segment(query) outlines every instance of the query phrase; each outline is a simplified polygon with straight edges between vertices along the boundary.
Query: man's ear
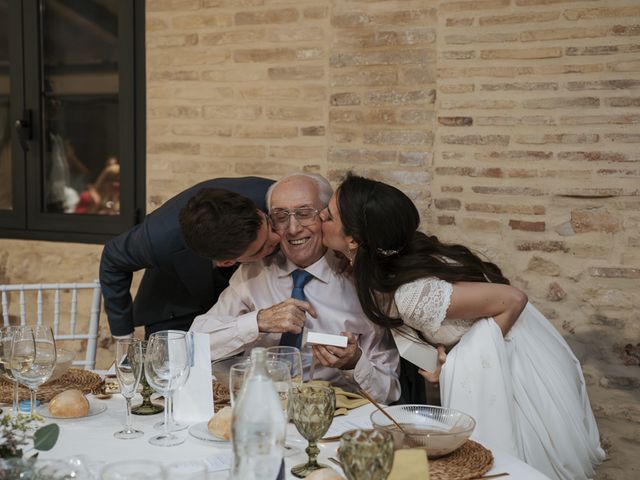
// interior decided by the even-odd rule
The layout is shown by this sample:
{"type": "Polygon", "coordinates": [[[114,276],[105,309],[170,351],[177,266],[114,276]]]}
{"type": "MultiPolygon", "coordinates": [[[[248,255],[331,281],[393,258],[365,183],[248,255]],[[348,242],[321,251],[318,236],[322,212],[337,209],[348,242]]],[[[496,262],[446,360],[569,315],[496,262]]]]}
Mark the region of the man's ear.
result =
{"type": "Polygon", "coordinates": [[[238,262],[235,260],[215,260],[214,263],[216,267],[229,267],[233,266],[238,262]]]}

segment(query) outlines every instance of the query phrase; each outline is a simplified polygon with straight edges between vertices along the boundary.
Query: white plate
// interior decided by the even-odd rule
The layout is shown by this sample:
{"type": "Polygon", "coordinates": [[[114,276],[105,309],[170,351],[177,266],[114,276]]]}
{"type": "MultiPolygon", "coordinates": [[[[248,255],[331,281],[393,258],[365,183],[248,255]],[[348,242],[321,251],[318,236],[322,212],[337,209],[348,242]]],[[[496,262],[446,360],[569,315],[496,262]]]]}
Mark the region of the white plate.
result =
{"type": "Polygon", "coordinates": [[[192,425],[189,429],[189,434],[196,438],[200,440],[211,442],[222,443],[228,443],[229,441],[211,434],[208,429],[208,422],[202,422],[192,425]]]}
{"type": "Polygon", "coordinates": [[[55,416],[50,413],[48,408],[48,404],[37,407],[36,412],[43,417],[48,418],[59,420],[73,419],[84,418],[94,416],[103,413],[107,408],[107,404],[100,402],[100,403],[89,401],[89,410],[87,414],[83,416],[75,417],[59,417],[55,416]]]}

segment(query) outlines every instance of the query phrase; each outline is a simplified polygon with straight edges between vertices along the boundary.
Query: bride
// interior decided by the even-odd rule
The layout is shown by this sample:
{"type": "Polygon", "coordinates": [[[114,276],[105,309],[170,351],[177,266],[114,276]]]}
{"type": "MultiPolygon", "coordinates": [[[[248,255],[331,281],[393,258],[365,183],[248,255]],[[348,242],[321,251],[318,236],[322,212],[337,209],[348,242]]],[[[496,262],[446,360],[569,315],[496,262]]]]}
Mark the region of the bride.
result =
{"type": "MultiPolygon", "coordinates": [[[[390,328],[408,325],[431,345],[443,344],[449,351],[439,376],[443,406],[461,410],[473,416],[477,423],[474,438],[512,453],[551,478],[571,480],[593,478],[595,466],[604,459],[605,453],[600,446],[598,429],[591,409],[580,364],[563,338],[537,309],[528,302],[525,294],[511,285],[496,265],[481,259],[464,246],[443,244],[435,237],[417,231],[420,221],[417,209],[405,194],[390,185],[349,174],[321,213],[324,245],[344,254],[352,265],[354,279],[362,308],[372,322],[390,328]]],[[[422,376],[430,380],[429,372],[421,371],[422,376]]]]}

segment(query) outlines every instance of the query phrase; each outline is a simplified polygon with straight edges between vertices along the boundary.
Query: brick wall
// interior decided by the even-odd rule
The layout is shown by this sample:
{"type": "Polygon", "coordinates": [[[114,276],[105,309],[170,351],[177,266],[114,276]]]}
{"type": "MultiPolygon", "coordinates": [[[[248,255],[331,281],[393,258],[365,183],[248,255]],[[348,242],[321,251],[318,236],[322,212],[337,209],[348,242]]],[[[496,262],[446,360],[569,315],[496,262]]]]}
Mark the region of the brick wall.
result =
{"type": "MultiPolygon", "coordinates": [[[[326,174],[335,184],[348,168],[395,184],[407,191],[420,207],[425,228],[445,240],[465,243],[495,260],[567,338],[582,362],[605,445],[611,458],[597,472],[600,479],[634,478],[640,474],[640,369],[640,324],[636,318],[640,301],[640,1],[628,0],[147,0],[148,206],[149,211],[180,190],[204,178],[253,174],[274,177],[299,169],[326,174]]],[[[28,281],[58,261],[60,277],[67,275],[65,265],[77,265],[87,279],[95,278],[100,247],[60,248],[57,243],[0,241],[0,276],[12,281],[28,281]]]]}

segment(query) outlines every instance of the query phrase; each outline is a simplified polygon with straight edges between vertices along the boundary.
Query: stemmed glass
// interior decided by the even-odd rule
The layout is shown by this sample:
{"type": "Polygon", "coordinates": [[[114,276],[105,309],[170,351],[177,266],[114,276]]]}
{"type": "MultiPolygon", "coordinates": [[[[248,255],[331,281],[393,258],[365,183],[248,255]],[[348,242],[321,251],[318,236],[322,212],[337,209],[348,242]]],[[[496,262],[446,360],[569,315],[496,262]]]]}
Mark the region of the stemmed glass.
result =
{"type": "Polygon", "coordinates": [[[170,432],[169,425],[169,412],[168,397],[185,384],[189,375],[191,358],[190,349],[185,332],[162,331],[153,333],[149,338],[144,363],[145,376],[150,386],[165,397],[164,422],[164,432],[149,439],[150,444],[161,446],[169,446],[178,445],[184,442],[186,438],[181,438],[170,432]]]}
{"type": "Polygon", "coordinates": [[[300,434],[310,443],[306,450],[308,457],[307,463],[294,466],[291,470],[294,476],[301,478],[305,477],[314,471],[326,466],[317,463],[318,449],[317,442],[328,430],[333,420],[336,400],[334,389],[327,387],[307,384],[303,384],[296,387],[292,387],[289,394],[289,416],[300,434]]]}
{"type": "Polygon", "coordinates": [[[14,333],[11,352],[11,370],[14,377],[18,382],[29,388],[30,392],[30,417],[34,419],[37,387],[47,381],[52,374],[56,363],[56,346],[51,328],[43,325],[36,325],[32,326],[20,326],[14,333]]]}
{"type": "MultiPolygon", "coordinates": [[[[173,401],[173,397],[171,394],[166,400],[165,405],[168,409],[168,413],[163,420],[154,424],[155,429],[164,431],[166,429],[173,432],[179,431],[187,429],[189,425],[176,421],[174,417],[173,401]]],[[[176,337],[185,337],[189,349],[191,345],[187,336],[187,332],[178,330],[166,330],[176,337]]],[[[158,410],[158,413],[162,412],[164,408],[158,410]]],[[[189,351],[190,359],[191,357],[191,351],[189,351]]]]}
{"type": "MultiPolygon", "coordinates": [[[[163,406],[151,401],[151,396],[154,392],[147,382],[145,375],[141,375],[140,383],[142,386],[142,390],[141,394],[142,398],[142,403],[132,407],[131,412],[135,415],[151,415],[162,412],[165,408],[163,406]]],[[[141,342],[143,359],[146,352],[147,340],[141,342]]]]}
{"type": "MultiPolygon", "coordinates": [[[[270,360],[274,360],[283,362],[287,364],[289,368],[292,386],[297,386],[302,384],[303,380],[303,371],[302,356],[300,351],[297,347],[291,346],[275,346],[267,348],[267,358],[270,360]]],[[[296,447],[286,444],[286,438],[284,447],[285,451],[285,456],[291,456],[301,451],[296,447]]],[[[285,409],[285,416],[289,422],[288,413],[288,409],[285,409]]]]}
{"type": "Polygon", "coordinates": [[[348,480],[382,480],[386,479],[392,468],[394,457],[394,449],[393,438],[390,433],[382,430],[372,429],[365,430],[357,429],[346,432],[341,436],[338,454],[345,474],[348,480]]]}
{"type": "MultiPolygon", "coordinates": [[[[289,367],[285,362],[270,360],[265,363],[267,371],[273,382],[282,404],[285,415],[288,409],[288,393],[292,385],[289,367]]],[[[247,360],[234,364],[231,368],[229,378],[230,385],[229,386],[231,406],[233,407],[237,401],[243,387],[245,378],[251,367],[251,360],[247,360]]]]}
{"type": "Polygon", "coordinates": [[[13,383],[13,393],[12,414],[13,418],[17,416],[19,409],[19,399],[18,382],[13,375],[11,369],[10,364],[12,343],[15,331],[20,327],[14,326],[6,326],[1,328],[0,329],[0,373],[2,375],[13,383]]]}
{"type": "Polygon", "coordinates": [[[131,399],[135,394],[140,381],[143,366],[142,345],[140,340],[132,338],[128,339],[119,339],[116,345],[116,354],[115,369],[121,393],[125,398],[126,402],[126,423],[123,429],[114,433],[114,437],[120,439],[133,439],[141,436],[145,433],[132,427],[131,406],[131,399]]]}

